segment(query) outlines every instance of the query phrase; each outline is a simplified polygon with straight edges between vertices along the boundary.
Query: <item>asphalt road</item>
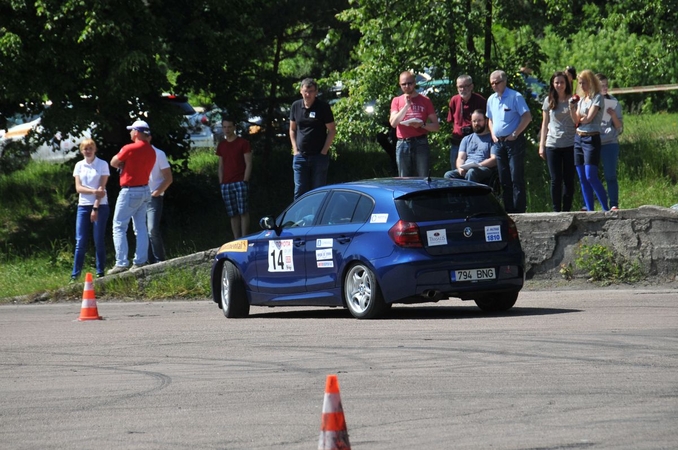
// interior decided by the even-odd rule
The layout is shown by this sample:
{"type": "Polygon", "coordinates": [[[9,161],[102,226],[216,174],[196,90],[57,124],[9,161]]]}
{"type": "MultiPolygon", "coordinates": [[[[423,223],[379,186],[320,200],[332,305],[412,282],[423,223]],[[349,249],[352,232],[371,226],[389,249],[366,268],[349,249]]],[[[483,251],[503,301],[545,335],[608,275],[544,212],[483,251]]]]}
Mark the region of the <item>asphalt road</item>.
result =
{"type": "Polygon", "coordinates": [[[228,321],[211,301],[136,303],[97,302],[103,321],[77,322],[81,304],[6,305],[0,308],[0,449],[317,449],[326,375],[337,374],[352,449],[665,449],[678,447],[678,296],[676,290],[591,290],[550,292],[534,291],[522,293],[515,308],[506,314],[485,315],[471,303],[450,300],[431,306],[395,307],[387,320],[357,321],[340,309],[253,309],[250,319],[228,321]]]}

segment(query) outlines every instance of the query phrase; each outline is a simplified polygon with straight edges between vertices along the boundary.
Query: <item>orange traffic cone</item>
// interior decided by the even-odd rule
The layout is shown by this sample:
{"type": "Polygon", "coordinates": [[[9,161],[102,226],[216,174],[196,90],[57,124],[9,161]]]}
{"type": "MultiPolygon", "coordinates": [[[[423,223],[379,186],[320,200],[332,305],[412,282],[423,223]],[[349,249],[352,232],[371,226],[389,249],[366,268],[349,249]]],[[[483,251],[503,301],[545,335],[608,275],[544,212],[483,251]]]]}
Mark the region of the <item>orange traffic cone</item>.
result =
{"type": "Polygon", "coordinates": [[[93,285],[93,278],[90,272],[86,273],[81,310],[79,321],[92,320],[100,320],[103,318],[98,315],[98,311],[93,285]]]}
{"type": "Polygon", "coordinates": [[[336,375],[328,375],[327,377],[322,414],[320,435],[319,440],[318,450],[350,450],[349,438],[342,406],[340,396],[338,380],[336,375]]]}

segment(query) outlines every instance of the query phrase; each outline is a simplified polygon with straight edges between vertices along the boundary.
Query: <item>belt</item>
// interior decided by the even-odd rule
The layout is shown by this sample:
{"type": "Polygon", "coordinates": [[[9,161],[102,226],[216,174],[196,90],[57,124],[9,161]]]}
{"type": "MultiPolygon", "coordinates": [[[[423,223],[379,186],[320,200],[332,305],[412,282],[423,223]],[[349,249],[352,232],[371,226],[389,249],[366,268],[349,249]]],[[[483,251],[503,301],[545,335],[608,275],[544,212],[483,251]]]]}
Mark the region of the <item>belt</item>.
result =
{"type": "Polygon", "coordinates": [[[577,134],[581,136],[595,136],[600,134],[600,132],[589,132],[577,130],[577,134]]]}
{"type": "Polygon", "coordinates": [[[143,185],[125,185],[121,186],[122,189],[135,188],[146,187],[149,185],[147,184],[143,185]]]}
{"type": "Polygon", "coordinates": [[[410,138],[404,138],[398,139],[398,141],[409,142],[417,141],[418,140],[427,139],[427,135],[423,135],[419,136],[410,138]]]}

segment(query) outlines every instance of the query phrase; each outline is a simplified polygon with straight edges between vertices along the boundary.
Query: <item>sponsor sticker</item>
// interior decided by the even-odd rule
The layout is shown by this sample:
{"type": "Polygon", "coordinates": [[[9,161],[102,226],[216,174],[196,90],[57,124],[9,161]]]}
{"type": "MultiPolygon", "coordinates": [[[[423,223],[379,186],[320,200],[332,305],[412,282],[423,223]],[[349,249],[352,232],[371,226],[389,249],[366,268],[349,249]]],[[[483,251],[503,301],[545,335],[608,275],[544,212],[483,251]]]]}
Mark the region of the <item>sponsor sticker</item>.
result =
{"type": "Polygon", "coordinates": [[[388,219],[388,213],[378,213],[376,214],[372,214],[370,219],[370,223],[386,223],[388,219]]]}
{"type": "Polygon", "coordinates": [[[270,240],[269,245],[268,272],[293,272],[294,270],[293,249],[292,240],[270,240]]]}
{"type": "Polygon", "coordinates": [[[486,242],[498,242],[502,241],[501,230],[501,225],[497,225],[493,226],[485,226],[485,236],[486,242]]]}
{"type": "Polygon", "coordinates": [[[333,239],[329,238],[330,239],[317,239],[316,242],[316,248],[332,248],[333,246],[333,239]]]}
{"type": "Polygon", "coordinates": [[[248,240],[240,240],[236,241],[233,241],[225,244],[220,248],[219,252],[247,252],[248,244],[248,240]]]}
{"type": "Polygon", "coordinates": [[[334,267],[333,262],[332,260],[328,261],[317,261],[317,268],[332,268],[334,267]]]}
{"type": "Polygon", "coordinates": [[[429,246],[434,246],[447,245],[447,235],[445,229],[439,229],[435,230],[427,230],[427,241],[429,246]]]}
{"type": "Polygon", "coordinates": [[[327,260],[332,259],[332,250],[330,249],[317,249],[316,252],[316,260],[318,261],[323,260],[327,260]]]}

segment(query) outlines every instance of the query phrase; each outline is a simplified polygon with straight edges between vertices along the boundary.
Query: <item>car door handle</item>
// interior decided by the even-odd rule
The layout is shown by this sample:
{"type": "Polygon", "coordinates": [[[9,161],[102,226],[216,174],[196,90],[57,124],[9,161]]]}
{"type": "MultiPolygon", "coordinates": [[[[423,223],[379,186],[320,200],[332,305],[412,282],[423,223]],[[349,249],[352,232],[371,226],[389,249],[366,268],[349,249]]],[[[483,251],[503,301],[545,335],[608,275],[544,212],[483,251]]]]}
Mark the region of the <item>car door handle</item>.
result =
{"type": "Polygon", "coordinates": [[[295,247],[300,247],[306,244],[304,240],[295,240],[294,243],[295,247]]]}
{"type": "Polygon", "coordinates": [[[337,242],[343,244],[347,243],[351,241],[351,237],[347,237],[343,236],[337,238],[337,242]]]}

